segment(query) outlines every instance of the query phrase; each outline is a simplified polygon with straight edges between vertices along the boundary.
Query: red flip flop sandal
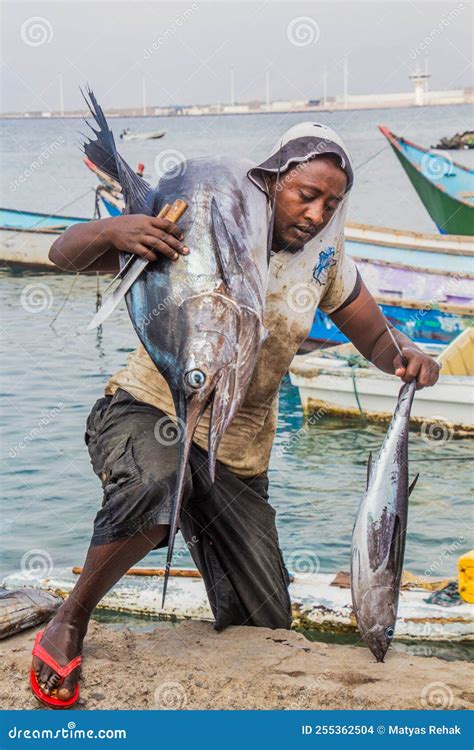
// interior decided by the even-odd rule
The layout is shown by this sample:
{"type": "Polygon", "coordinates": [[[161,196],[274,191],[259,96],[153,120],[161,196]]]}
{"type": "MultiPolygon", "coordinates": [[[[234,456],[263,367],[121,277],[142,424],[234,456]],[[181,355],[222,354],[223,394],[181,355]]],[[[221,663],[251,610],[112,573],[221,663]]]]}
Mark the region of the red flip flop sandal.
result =
{"type": "MultiPolygon", "coordinates": [[[[64,678],[82,663],[82,655],[75,656],[69,663],[64,666],[60,666],[50,654],[45,649],[40,643],[41,638],[44,634],[44,630],[37,633],[32,651],[32,655],[39,657],[45,663],[53,669],[61,678],[54,688],[57,689],[64,682],[64,678]]],[[[79,684],[77,684],[73,695],[68,700],[62,700],[51,695],[45,694],[41,689],[36,677],[32,664],[30,671],[30,685],[37,699],[41,702],[53,708],[70,708],[79,698],[79,684]]]]}

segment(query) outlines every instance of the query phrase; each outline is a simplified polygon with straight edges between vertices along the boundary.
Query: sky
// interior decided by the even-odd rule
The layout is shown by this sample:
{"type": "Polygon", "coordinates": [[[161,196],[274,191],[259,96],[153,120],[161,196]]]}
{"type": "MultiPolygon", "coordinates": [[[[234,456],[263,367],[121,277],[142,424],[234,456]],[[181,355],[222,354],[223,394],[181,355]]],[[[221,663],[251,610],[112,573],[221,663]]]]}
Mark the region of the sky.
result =
{"type": "Polygon", "coordinates": [[[343,93],[343,66],[347,58],[348,93],[381,93],[411,90],[409,74],[428,60],[431,90],[472,87],[472,2],[453,0],[442,2],[399,0],[395,2],[273,2],[206,2],[190,0],[183,2],[96,1],[27,2],[4,0],[2,4],[2,38],[3,58],[0,112],[60,109],[60,78],[65,110],[83,108],[79,87],[89,82],[105,107],[140,107],[145,87],[147,105],[154,106],[265,100],[268,80],[271,99],[316,99],[322,96],[325,67],[329,97],[343,93]]]}

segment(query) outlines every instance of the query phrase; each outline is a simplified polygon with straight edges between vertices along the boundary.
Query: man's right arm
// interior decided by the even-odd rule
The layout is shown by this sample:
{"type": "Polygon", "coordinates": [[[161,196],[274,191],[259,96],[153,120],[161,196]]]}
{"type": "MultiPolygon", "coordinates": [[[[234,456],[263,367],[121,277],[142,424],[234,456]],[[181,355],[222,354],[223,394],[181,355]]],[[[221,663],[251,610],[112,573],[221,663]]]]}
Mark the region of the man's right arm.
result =
{"type": "Polygon", "coordinates": [[[156,260],[159,255],[164,255],[172,260],[177,260],[180,254],[187,254],[188,250],[182,243],[183,235],[182,230],[175,224],[166,219],[138,214],[133,214],[79,223],[72,226],[60,235],[53,244],[49,252],[49,259],[61,270],[76,272],[83,271],[97,271],[113,273],[119,270],[118,252],[122,251],[136,254],[151,261],[156,260]]]}

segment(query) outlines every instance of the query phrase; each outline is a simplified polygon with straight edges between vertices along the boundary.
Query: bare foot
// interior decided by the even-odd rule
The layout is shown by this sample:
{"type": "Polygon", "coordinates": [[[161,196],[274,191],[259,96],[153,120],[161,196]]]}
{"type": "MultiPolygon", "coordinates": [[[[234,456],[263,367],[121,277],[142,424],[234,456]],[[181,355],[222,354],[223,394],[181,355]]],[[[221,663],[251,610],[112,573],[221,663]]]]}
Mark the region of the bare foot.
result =
{"type": "MultiPolygon", "coordinates": [[[[48,624],[41,639],[41,644],[61,666],[65,666],[69,661],[82,652],[83,641],[87,631],[88,617],[82,620],[74,619],[58,610],[55,616],[48,624]]],[[[73,696],[80,674],[80,666],[76,667],[70,674],[65,677],[63,682],[59,688],[55,687],[61,678],[50,666],[46,664],[37,656],[33,656],[33,667],[39,686],[46,695],[53,695],[61,700],[66,700],[73,696]]]]}

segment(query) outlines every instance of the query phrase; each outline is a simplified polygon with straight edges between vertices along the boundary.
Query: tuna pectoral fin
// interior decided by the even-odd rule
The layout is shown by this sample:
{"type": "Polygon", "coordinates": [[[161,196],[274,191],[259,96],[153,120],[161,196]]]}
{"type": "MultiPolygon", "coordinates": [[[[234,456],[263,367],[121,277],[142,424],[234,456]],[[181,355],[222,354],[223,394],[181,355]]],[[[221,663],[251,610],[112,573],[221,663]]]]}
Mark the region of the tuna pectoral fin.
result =
{"type": "Polygon", "coordinates": [[[397,514],[394,520],[389,552],[389,556],[387,566],[387,568],[395,573],[399,572],[401,575],[402,564],[403,566],[404,540],[404,536],[406,529],[403,529],[401,523],[400,518],[397,514]]]}
{"type": "Polygon", "coordinates": [[[414,479],[410,485],[409,486],[408,492],[408,496],[410,496],[412,492],[415,487],[419,477],[419,473],[417,473],[414,479]]]}

